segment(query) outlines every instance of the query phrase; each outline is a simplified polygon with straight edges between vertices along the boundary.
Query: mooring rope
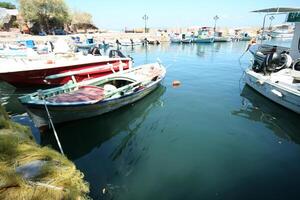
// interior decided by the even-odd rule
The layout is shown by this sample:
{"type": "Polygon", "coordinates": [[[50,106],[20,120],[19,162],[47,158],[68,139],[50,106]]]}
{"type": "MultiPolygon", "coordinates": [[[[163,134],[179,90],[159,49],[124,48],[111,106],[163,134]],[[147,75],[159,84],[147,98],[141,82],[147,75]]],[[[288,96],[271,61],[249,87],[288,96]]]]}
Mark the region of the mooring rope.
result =
{"type": "Polygon", "coordinates": [[[48,118],[51,126],[53,130],[53,132],[55,136],[56,140],[60,150],[61,154],[64,155],[64,152],[59,139],[55,128],[53,123],[52,118],[50,114],[47,106],[46,101],[44,97],[44,96],[41,91],[38,91],[38,92],[44,103],[45,109],[47,113],[48,118]]]}

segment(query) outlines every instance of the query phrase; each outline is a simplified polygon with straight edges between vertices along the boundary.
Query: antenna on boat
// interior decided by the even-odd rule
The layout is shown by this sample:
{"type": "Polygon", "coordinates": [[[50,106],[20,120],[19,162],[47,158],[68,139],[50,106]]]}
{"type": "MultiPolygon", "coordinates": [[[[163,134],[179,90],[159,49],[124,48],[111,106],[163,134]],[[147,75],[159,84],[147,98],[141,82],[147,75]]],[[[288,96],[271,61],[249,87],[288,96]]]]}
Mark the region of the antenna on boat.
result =
{"type": "Polygon", "coordinates": [[[38,91],[38,96],[43,100],[46,112],[51,126],[53,130],[53,132],[55,136],[56,140],[60,150],[61,154],[64,155],[64,151],[63,150],[59,139],[57,134],[56,130],[52,121],[52,118],[49,112],[46,102],[45,97],[42,90],[38,90],[37,93],[38,91]]]}

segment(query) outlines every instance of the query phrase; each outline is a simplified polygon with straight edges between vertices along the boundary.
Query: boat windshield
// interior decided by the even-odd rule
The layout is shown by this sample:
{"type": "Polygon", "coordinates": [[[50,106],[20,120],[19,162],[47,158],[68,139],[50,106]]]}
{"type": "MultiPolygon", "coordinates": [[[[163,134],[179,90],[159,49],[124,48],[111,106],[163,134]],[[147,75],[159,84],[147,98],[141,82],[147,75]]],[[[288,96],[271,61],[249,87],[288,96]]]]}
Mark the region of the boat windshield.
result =
{"type": "Polygon", "coordinates": [[[263,20],[262,30],[260,39],[261,43],[285,47],[291,47],[291,44],[294,31],[294,26],[289,19],[289,17],[291,14],[300,12],[300,8],[294,8],[279,7],[275,8],[270,8],[252,11],[252,12],[257,13],[261,13],[265,14],[263,20]],[[277,20],[277,21],[282,20],[284,24],[277,26],[271,26],[272,21],[276,16],[277,20]],[[266,38],[270,38],[271,37],[276,39],[278,40],[266,40],[266,38]],[[270,24],[269,26],[265,26],[268,21],[270,24]]]}

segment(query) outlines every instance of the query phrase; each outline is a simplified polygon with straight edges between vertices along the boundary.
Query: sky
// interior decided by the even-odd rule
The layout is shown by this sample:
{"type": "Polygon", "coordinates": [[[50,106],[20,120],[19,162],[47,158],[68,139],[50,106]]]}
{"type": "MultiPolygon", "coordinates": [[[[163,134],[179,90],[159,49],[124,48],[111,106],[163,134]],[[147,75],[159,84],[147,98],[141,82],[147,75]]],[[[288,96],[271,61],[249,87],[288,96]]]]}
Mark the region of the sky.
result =
{"type": "MultiPolygon", "coordinates": [[[[300,7],[300,0],[223,0],[225,1],[217,0],[212,1],[206,0],[135,0],[65,0],[70,9],[80,11],[90,12],[93,16],[93,23],[99,28],[105,29],[120,30],[124,29],[125,27],[129,29],[132,28],[144,27],[143,15],[147,14],[149,18],[148,21],[148,27],[153,28],[183,27],[198,26],[214,26],[213,16],[218,15],[219,19],[217,22],[217,26],[226,27],[237,27],[262,26],[263,14],[252,13],[249,11],[260,9],[274,7],[300,7]]],[[[276,24],[284,22],[284,16],[278,16],[273,20],[272,24],[276,24]]],[[[10,2],[14,3],[17,1],[11,0],[6,0],[10,2]]],[[[267,25],[270,23],[268,20],[267,25]]]]}

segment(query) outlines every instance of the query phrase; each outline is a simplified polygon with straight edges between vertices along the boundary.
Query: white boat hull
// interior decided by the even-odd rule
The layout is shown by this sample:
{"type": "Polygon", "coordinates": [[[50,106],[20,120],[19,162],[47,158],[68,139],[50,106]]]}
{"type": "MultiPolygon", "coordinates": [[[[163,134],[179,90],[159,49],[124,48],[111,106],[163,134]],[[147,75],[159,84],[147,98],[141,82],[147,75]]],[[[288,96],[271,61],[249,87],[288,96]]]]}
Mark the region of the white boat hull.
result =
{"type": "Polygon", "coordinates": [[[214,40],[214,42],[230,42],[231,40],[231,38],[227,37],[215,37],[214,40]]]}
{"type": "Polygon", "coordinates": [[[300,87],[296,91],[291,89],[285,88],[282,84],[281,86],[280,82],[272,81],[268,78],[270,76],[264,76],[261,74],[256,73],[249,69],[249,70],[246,71],[245,80],[247,85],[248,85],[257,91],[264,96],[277,103],[299,114],[300,114],[300,91],[299,93],[300,87]]]}
{"type": "Polygon", "coordinates": [[[181,43],[181,39],[173,38],[170,39],[171,43],[181,43]]]}
{"type": "Polygon", "coordinates": [[[212,37],[210,38],[196,38],[194,39],[194,43],[213,43],[214,42],[214,38],[212,37]]]}

